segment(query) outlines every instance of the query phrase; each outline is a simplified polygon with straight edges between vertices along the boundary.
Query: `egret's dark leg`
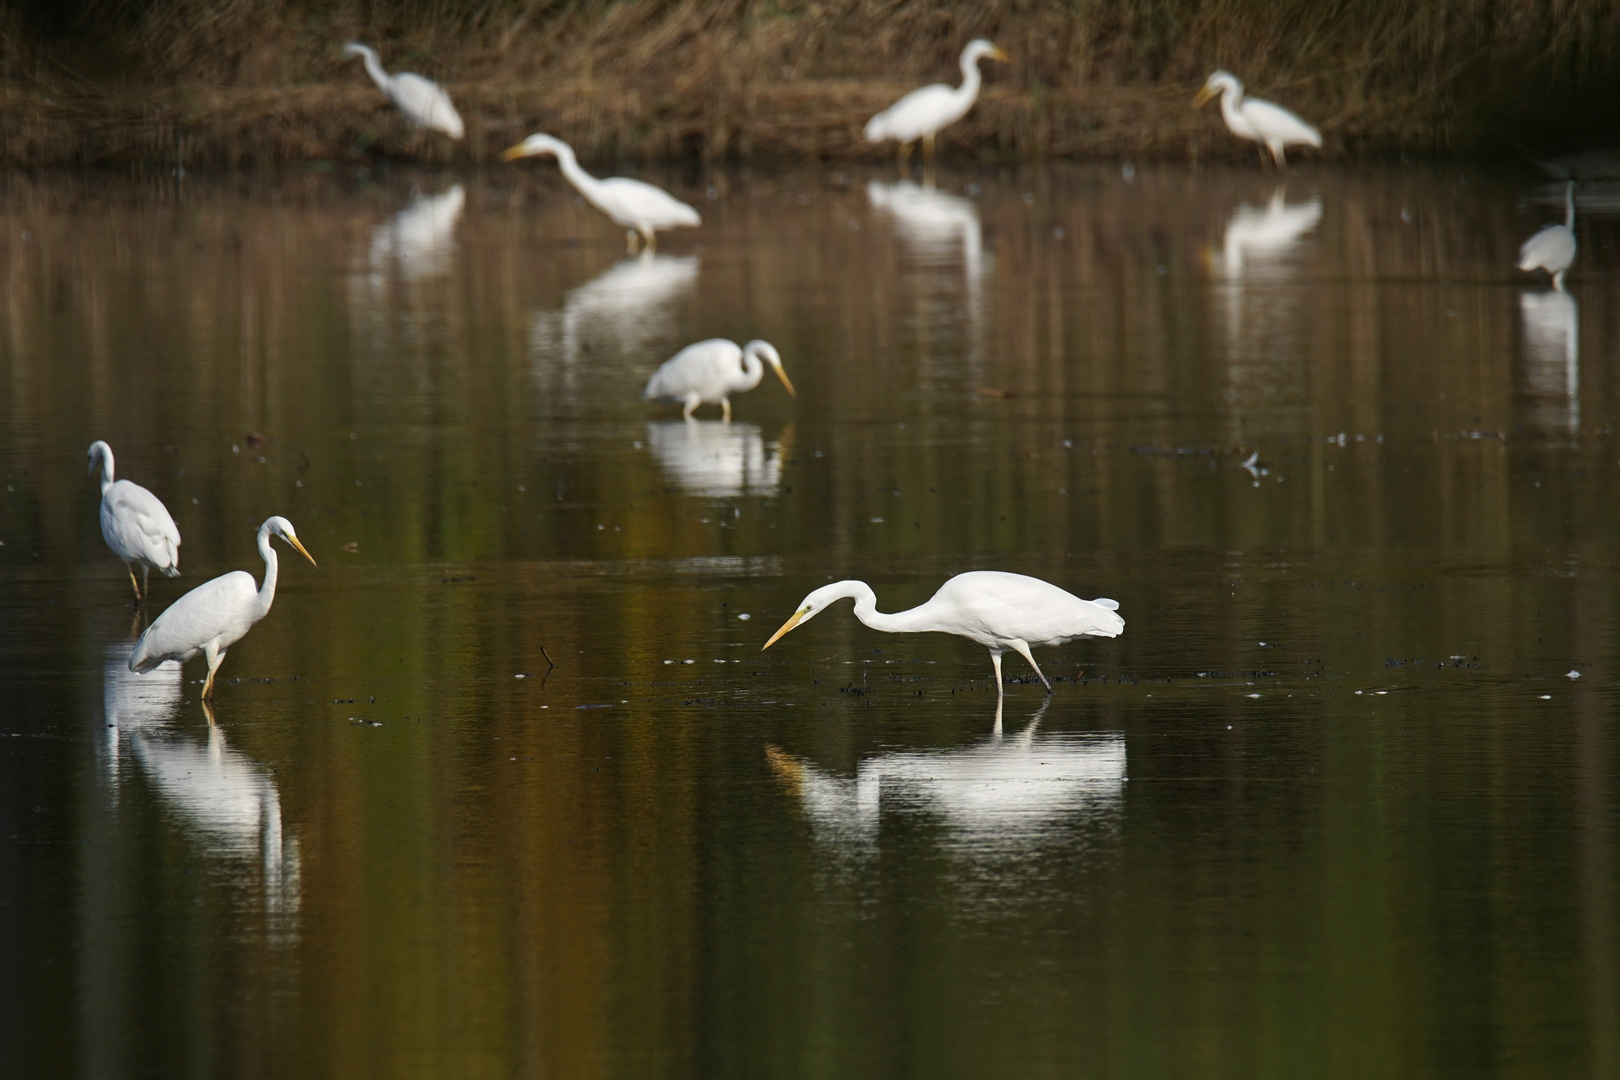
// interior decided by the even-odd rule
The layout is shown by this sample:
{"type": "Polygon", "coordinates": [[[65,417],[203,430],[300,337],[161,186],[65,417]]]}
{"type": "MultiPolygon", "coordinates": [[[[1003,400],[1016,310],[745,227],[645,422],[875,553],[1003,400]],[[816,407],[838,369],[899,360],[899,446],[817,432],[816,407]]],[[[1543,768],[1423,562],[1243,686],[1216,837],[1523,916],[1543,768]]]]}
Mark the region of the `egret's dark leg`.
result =
{"type": "Polygon", "coordinates": [[[150,565],[143,565],[142,586],[142,591],[143,596],[149,596],[149,583],[150,565]]]}
{"type": "Polygon", "coordinates": [[[1035,661],[1026,642],[1019,640],[1012,643],[1014,649],[1027,660],[1044,685],[1048,694],[1052,693],[1052,686],[1041,671],[1035,661]]]}
{"type": "Polygon", "coordinates": [[[909,142],[901,142],[898,153],[898,160],[899,168],[903,174],[906,170],[912,144],[909,142]]]}
{"type": "Polygon", "coordinates": [[[126,568],[130,578],[137,605],[143,600],[140,584],[137,580],[133,572],[133,563],[126,563],[126,568]]]}
{"type": "Polygon", "coordinates": [[[215,676],[225,657],[225,652],[211,643],[205,647],[205,654],[208,664],[208,672],[202,696],[203,701],[210,701],[213,695],[213,687],[215,676]]]}

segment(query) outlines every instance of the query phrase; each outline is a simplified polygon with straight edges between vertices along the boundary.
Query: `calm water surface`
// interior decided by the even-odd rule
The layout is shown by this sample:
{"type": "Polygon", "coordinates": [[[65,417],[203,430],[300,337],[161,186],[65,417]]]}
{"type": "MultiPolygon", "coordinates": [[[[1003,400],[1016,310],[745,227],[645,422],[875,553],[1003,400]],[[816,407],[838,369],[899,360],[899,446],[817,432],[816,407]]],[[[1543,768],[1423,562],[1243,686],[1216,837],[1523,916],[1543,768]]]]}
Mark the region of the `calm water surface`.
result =
{"type": "Polygon", "coordinates": [[[652,176],[703,208],[707,224],[641,259],[546,166],[485,174],[297,174],[147,184],[69,175],[0,183],[0,1071],[9,1076],[856,1076],[1620,1076],[1620,821],[1615,650],[1620,633],[1619,224],[1613,192],[1581,192],[1580,257],[1565,295],[1511,269],[1520,241],[1561,214],[1560,193],[1519,174],[1443,168],[1260,173],[1110,168],[942,173],[932,188],[878,170],[652,176]],[[123,568],[101,542],[84,450],[97,437],[172,509],[184,536],[181,580],[154,582],[149,616],[210,575],[259,564],[252,531],[270,513],[288,515],[321,566],[285,559],[275,609],[225,661],[213,728],[199,703],[201,664],[136,677],[123,668],[136,618],[123,568]],[[949,636],[883,636],[834,611],[759,652],[804,593],[834,577],[866,578],[889,610],[921,602],[948,575],[977,567],[1027,572],[1122,604],[1124,637],[1045,650],[1050,699],[1014,657],[1000,725],[985,651],[949,636]],[[800,394],[769,381],[738,399],[730,427],[638,400],[646,375],[681,345],[706,336],[772,340],[800,394]]]}

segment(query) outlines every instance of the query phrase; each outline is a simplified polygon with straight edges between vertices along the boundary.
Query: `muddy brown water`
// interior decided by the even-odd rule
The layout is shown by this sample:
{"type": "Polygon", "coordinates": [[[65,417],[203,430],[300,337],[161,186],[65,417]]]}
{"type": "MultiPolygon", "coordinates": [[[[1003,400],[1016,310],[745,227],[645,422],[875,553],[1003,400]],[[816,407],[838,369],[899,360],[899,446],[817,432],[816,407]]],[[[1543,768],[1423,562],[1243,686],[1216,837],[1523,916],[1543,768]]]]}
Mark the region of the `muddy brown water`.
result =
{"type": "Polygon", "coordinates": [[[942,172],[929,187],[880,170],[653,176],[702,208],[707,223],[640,260],[548,170],[254,176],[140,183],[66,173],[0,188],[0,952],[0,1058],[14,1076],[1614,1076],[1620,1073],[1620,803],[1616,796],[1619,258],[1614,192],[1585,188],[1568,294],[1512,269],[1519,242],[1560,215],[1559,192],[1519,173],[1446,166],[1293,172],[1093,168],[942,172]],[[184,537],[181,579],[155,581],[148,616],[212,575],[259,564],[252,529],[272,512],[289,516],[320,567],[284,558],[275,608],[225,660],[212,729],[199,702],[201,664],[136,677],[123,668],[135,618],[123,569],[101,542],[84,450],[97,437],[172,509],[184,537]],[[1040,651],[1051,698],[1012,657],[1001,728],[984,650],[945,635],[885,636],[834,610],[759,651],[808,590],[842,576],[871,581],[886,611],[921,602],[953,572],[1016,570],[1122,604],[1124,636],[1040,651]],[[737,399],[731,426],[638,400],[646,375],[681,345],[710,335],[775,342],[800,396],[770,380],[737,399]]]}

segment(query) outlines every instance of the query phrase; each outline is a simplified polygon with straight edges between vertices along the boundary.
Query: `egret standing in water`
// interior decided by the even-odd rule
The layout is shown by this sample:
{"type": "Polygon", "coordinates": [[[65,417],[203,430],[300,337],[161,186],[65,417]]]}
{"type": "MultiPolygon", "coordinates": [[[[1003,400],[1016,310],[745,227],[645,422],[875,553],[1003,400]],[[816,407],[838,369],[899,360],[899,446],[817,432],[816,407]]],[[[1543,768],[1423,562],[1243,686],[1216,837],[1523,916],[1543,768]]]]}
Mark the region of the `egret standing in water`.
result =
{"type": "Polygon", "coordinates": [[[865,582],[845,579],[810,592],[792,617],[767,641],[764,649],[841,598],[855,599],[854,614],[866,626],[885,632],[945,632],[968,638],[988,648],[992,659],[999,701],[1003,694],[1001,660],[1004,651],[1015,651],[1029,662],[1050,694],[1051,686],[1031,655],[1031,648],[1062,644],[1079,637],[1117,637],[1125,628],[1116,601],[1107,598],[1085,601],[1048,582],[1023,575],[993,571],[974,571],[951,577],[926,604],[890,615],[877,612],[875,593],[865,582]]]}
{"type": "Polygon", "coordinates": [[[1575,209],[1573,197],[1574,183],[1566,183],[1565,198],[1565,223],[1546,226],[1526,241],[1521,248],[1518,265],[1520,271],[1544,270],[1551,274],[1554,289],[1562,292],[1564,275],[1572,264],[1577,252],[1576,238],[1573,230],[1575,209]]]}
{"type": "Polygon", "coordinates": [[[390,76],[382,66],[376,52],[367,46],[352,42],[344,45],[344,56],[361,56],[368,74],[407,120],[418,127],[439,131],[458,141],[464,136],[464,126],[446,91],[436,83],[422,76],[407,72],[390,76]]]}
{"type": "Polygon", "coordinates": [[[684,402],[683,417],[689,421],[699,404],[720,404],[726,423],[732,418],[729,395],[753,389],[762,381],[764,367],[761,360],[770,365],[792,397],[796,394],[775,348],[764,340],[752,340],[742,347],[727,339],[709,339],[686,347],[654,371],[644,390],[643,401],[673,400],[684,402]]]}
{"type": "Polygon", "coordinates": [[[987,57],[1005,62],[1009,59],[1007,53],[983,38],[971,41],[959,56],[963,82],[956,88],[937,83],[909,92],[893,105],[872,117],[863,129],[867,142],[878,143],[891,139],[899,140],[899,160],[903,167],[915,140],[922,139],[925,162],[931,163],[934,157],[936,133],[965,116],[975,103],[981,86],[980,59],[987,57]]]}
{"type": "Polygon", "coordinates": [[[510,162],[525,157],[548,155],[555,157],[564,176],[587,201],[627,231],[627,250],[635,254],[637,234],[644,240],[648,249],[656,250],[656,232],[676,227],[701,225],[701,218],[697,210],[655,186],[630,178],[598,179],[581,168],[571,146],[552,136],[541,132],[502,152],[502,160],[510,162]]]}
{"type": "Polygon", "coordinates": [[[273,535],[279,535],[316,566],[315,561],[298,539],[291,523],[283,517],[271,516],[258,529],[257,546],[265,565],[263,584],[258,587],[249,573],[236,570],[215,578],[190,591],[165,610],[138,639],[127,661],[130,670],[140,673],[151,671],[168,659],[184,663],[203,653],[209,669],[202,696],[204,701],[210,700],[215,676],[229,648],[269,612],[275,596],[279,559],[270,542],[273,535]]]}
{"type": "Polygon", "coordinates": [[[1194,99],[1194,106],[1200,106],[1218,94],[1221,99],[1221,111],[1227,127],[1236,136],[1261,143],[1279,167],[1286,167],[1285,147],[1289,144],[1322,147],[1321,135],[1317,130],[1290,111],[1268,101],[1245,97],[1243,84],[1229,72],[1218,70],[1210,75],[1205,85],[1194,99]]]}
{"type": "Polygon", "coordinates": [[[168,577],[178,576],[178,549],[182,542],[177,526],[163,503],[150,490],[126,480],[114,480],[114,456],[108,443],[97,440],[88,449],[88,471],[93,473],[99,459],[102,467],[100,517],[101,531],[106,543],[126,564],[137,602],[144,598],[151,570],[156,569],[168,577]],[[142,581],[137,583],[133,570],[138,564],[142,570],[142,581]]]}

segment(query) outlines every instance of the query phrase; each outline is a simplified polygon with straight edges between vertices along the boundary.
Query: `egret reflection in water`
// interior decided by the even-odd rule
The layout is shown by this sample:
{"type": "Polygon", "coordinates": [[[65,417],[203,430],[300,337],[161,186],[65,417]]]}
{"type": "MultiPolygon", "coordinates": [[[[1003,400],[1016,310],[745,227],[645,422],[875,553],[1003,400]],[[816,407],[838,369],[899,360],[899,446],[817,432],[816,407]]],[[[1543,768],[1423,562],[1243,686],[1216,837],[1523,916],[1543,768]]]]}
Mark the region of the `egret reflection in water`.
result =
{"type": "Polygon", "coordinates": [[[693,293],[699,274],[699,259],[695,256],[664,256],[643,252],[639,257],[622,260],[595,278],[568,291],[560,309],[538,311],[531,322],[531,353],[536,384],[565,403],[596,370],[581,371],[578,364],[587,352],[597,359],[632,356],[643,366],[622,373],[633,383],[638,394],[648,357],[660,355],[675,334],[681,302],[693,293]]]}
{"type": "Polygon", "coordinates": [[[776,494],[780,486],[782,460],[791,441],[791,428],[785,429],[779,441],[767,444],[759,427],[751,423],[690,420],[647,424],[647,445],[667,474],[687,493],[704,497],[719,498],[776,494]]]}
{"type": "Polygon", "coordinates": [[[367,262],[375,283],[392,273],[407,281],[443,275],[449,270],[453,248],[454,230],[466,203],[463,185],[457,184],[442,193],[417,197],[410,205],[373,231],[367,262]]]}
{"type": "Polygon", "coordinates": [[[294,914],[299,908],[299,856],[296,838],[284,835],[278,787],[265,768],[227,745],[223,730],[211,722],[204,743],[173,729],[183,699],[182,673],[179,664],[167,661],[145,675],[128,670],[129,642],[119,642],[108,647],[104,659],[104,709],[108,780],[115,793],[125,760],[124,747],[162,803],[182,821],[210,857],[244,866],[259,865],[266,913],[278,916],[294,914]]]}
{"type": "Polygon", "coordinates": [[[945,824],[946,847],[968,858],[998,858],[1028,853],[1068,823],[1114,821],[1122,808],[1126,770],[1126,745],[1122,732],[1046,735],[1038,733],[1044,706],[1021,732],[1008,737],[1001,730],[999,711],[995,730],[986,738],[958,748],[890,751],[860,761],[853,777],[842,777],[772,746],[766,749],[772,768],[799,801],[817,840],[856,855],[876,850],[883,814],[926,815],[945,824]]]}
{"type": "Polygon", "coordinates": [[[1579,309],[1575,298],[1564,290],[1556,288],[1520,293],[1520,312],[1523,337],[1523,365],[1524,391],[1531,404],[1528,420],[1531,427],[1550,434],[1577,434],[1580,427],[1579,309]]]}
{"type": "Polygon", "coordinates": [[[904,180],[891,183],[872,181],[867,184],[868,199],[873,208],[889,220],[908,255],[917,262],[926,294],[937,293],[940,286],[950,286],[959,265],[965,293],[964,300],[933,305],[932,323],[955,331],[959,307],[966,318],[971,360],[978,360],[984,352],[984,287],[993,263],[985,252],[978,208],[971,199],[938,191],[932,186],[904,180]]]}
{"type": "MultiPolygon", "coordinates": [[[[1266,426],[1282,433],[1301,435],[1307,431],[1309,410],[1305,375],[1306,341],[1308,324],[1307,297],[1302,285],[1304,238],[1319,224],[1323,211],[1321,199],[1289,204],[1279,187],[1264,208],[1241,205],[1228,220],[1219,254],[1211,253],[1211,275],[1222,298],[1226,352],[1226,412],[1230,423],[1237,425],[1240,417],[1266,416],[1266,426]]],[[[1229,435],[1234,443],[1243,442],[1243,432],[1235,426],[1229,435]]]]}

